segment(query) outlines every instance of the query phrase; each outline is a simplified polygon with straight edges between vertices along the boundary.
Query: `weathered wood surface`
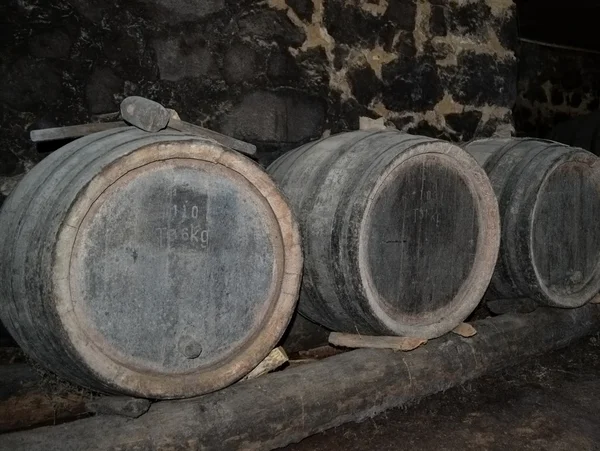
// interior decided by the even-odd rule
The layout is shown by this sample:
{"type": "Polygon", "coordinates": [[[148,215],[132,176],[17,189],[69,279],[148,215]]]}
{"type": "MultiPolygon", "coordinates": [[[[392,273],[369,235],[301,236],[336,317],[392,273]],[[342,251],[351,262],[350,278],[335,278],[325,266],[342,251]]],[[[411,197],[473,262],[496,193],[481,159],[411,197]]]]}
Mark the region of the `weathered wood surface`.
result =
{"type": "Polygon", "coordinates": [[[456,328],[452,330],[452,332],[461,336],[465,338],[468,338],[473,336],[477,334],[477,332],[476,328],[472,325],[468,323],[461,323],[461,324],[456,327],[456,328]]]}
{"type": "Polygon", "coordinates": [[[124,121],[115,121],[113,122],[92,123],[76,125],[34,130],[30,131],[30,139],[34,142],[57,141],[55,140],[73,139],[116,128],[123,128],[128,126],[124,121]]]}
{"type": "Polygon", "coordinates": [[[122,101],[120,105],[120,110],[122,118],[130,124],[142,130],[149,132],[157,132],[166,128],[172,113],[159,103],[143,97],[135,96],[129,96],[122,101]]]}
{"type": "Polygon", "coordinates": [[[101,415],[112,415],[121,416],[129,418],[137,418],[146,413],[150,407],[151,404],[150,400],[139,398],[116,396],[103,396],[86,402],[86,407],[89,412],[101,415]]]}
{"type": "Polygon", "coordinates": [[[244,154],[252,156],[256,154],[256,146],[254,145],[220,133],[205,128],[200,126],[176,119],[175,117],[171,117],[168,124],[168,127],[181,132],[189,134],[196,135],[214,140],[220,144],[244,154]]]}
{"type": "Polygon", "coordinates": [[[600,190],[600,159],[589,152],[550,141],[528,139],[488,139],[474,141],[463,146],[478,160],[488,174],[499,203],[502,226],[502,238],[499,258],[490,285],[490,297],[503,298],[531,298],[543,304],[559,307],[577,307],[584,304],[600,291],[600,190]]]}
{"type": "Polygon", "coordinates": [[[262,362],[245,376],[242,381],[256,378],[275,370],[283,365],[288,362],[288,357],[285,351],[282,347],[277,347],[272,350],[262,362]]]}
{"type": "Polygon", "coordinates": [[[565,346],[582,337],[600,330],[600,306],[589,305],[578,309],[541,309],[528,315],[507,315],[475,322],[478,335],[468,339],[452,334],[430,342],[410,353],[401,353],[385,350],[356,350],[328,358],[322,361],[300,365],[197,398],[183,401],[169,401],[153,404],[148,413],[135,420],[113,417],[96,417],[69,424],[4,435],[0,441],[0,450],[25,451],[118,450],[122,451],[151,449],[190,450],[206,449],[215,450],[268,450],[298,441],[308,436],[347,422],[359,421],[391,408],[408,404],[425,396],[445,390],[486,373],[517,363],[530,356],[565,346]]]}
{"type": "Polygon", "coordinates": [[[27,364],[13,364],[9,365],[0,365],[0,433],[37,426],[51,424],[62,421],[76,419],[86,415],[87,411],[85,404],[87,398],[82,394],[52,386],[43,380],[42,376],[27,364]]]}
{"type": "Polygon", "coordinates": [[[280,339],[295,308],[302,263],[299,231],[285,199],[267,174],[251,160],[214,142],[170,130],[154,134],[130,127],[87,136],[58,150],[33,168],[5,201],[0,218],[0,318],[18,344],[37,361],[66,380],[98,391],[152,398],[186,397],[215,390],[239,380],[263,360],[280,339]]]}
{"type": "Polygon", "coordinates": [[[426,343],[426,339],[414,337],[379,336],[370,336],[332,332],[329,337],[329,341],[332,345],[350,348],[390,349],[400,351],[411,351],[426,343]]]}
{"type": "Polygon", "coordinates": [[[305,255],[305,263],[299,310],[303,315],[333,331],[365,335],[393,335],[430,338],[444,334],[466,319],[479,302],[487,287],[496,261],[500,234],[497,202],[486,174],[466,152],[447,142],[390,131],[359,131],[332,136],[306,145],[285,154],[267,169],[279,183],[301,222],[305,255]]]}

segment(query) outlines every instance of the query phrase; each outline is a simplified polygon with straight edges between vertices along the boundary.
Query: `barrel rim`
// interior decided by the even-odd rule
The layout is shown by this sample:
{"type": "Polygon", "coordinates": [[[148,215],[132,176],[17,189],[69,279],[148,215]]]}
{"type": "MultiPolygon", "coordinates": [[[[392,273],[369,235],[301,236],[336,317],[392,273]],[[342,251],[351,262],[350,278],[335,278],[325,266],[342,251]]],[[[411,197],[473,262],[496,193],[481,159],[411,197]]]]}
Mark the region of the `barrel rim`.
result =
{"type": "Polygon", "coordinates": [[[81,358],[82,363],[104,382],[128,393],[154,397],[183,397],[212,391],[225,386],[241,378],[255,366],[268,354],[284,331],[296,304],[301,275],[302,259],[298,226],[286,201],[273,182],[254,162],[211,141],[195,137],[189,139],[157,142],[137,148],[129,154],[116,159],[110,167],[99,173],[77,197],[66,214],[55,247],[52,278],[55,289],[55,307],[61,318],[62,325],[74,350],[81,358]],[[73,310],[69,284],[70,262],[78,227],[95,198],[89,195],[106,184],[108,171],[117,171],[117,163],[123,164],[127,160],[134,166],[145,158],[155,161],[177,158],[188,158],[219,164],[245,178],[266,200],[279,227],[282,253],[281,276],[277,282],[279,295],[273,304],[271,314],[266,316],[263,327],[238,355],[233,355],[213,369],[201,367],[188,373],[151,375],[117,365],[98,351],[93,343],[86,341],[73,310]]]}
{"type": "Polygon", "coordinates": [[[452,144],[437,140],[433,140],[429,142],[418,144],[399,154],[388,166],[370,193],[358,231],[358,266],[370,306],[387,328],[400,335],[433,338],[452,330],[474,310],[481,300],[491,280],[498,254],[500,243],[500,217],[496,196],[484,170],[467,152],[452,144]],[[477,212],[479,228],[475,256],[471,270],[453,300],[442,308],[434,311],[435,315],[431,322],[425,323],[421,321],[416,325],[393,318],[382,308],[379,294],[375,288],[366,257],[368,244],[367,238],[371,217],[370,212],[386,177],[399,166],[414,157],[425,154],[438,154],[448,159],[459,172],[473,196],[474,206],[477,212]]]}
{"type": "Polygon", "coordinates": [[[528,254],[538,287],[547,304],[555,307],[574,308],[583,306],[600,291],[600,258],[598,259],[594,270],[579,290],[568,294],[558,293],[551,289],[543,279],[536,264],[537,258],[534,244],[534,225],[541,207],[540,199],[543,194],[552,174],[563,165],[576,163],[587,164],[595,174],[595,184],[600,194],[600,159],[589,151],[560,144],[561,147],[570,148],[573,152],[568,153],[548,167],[538,188],[535,198],[534,208],[527,223],[528,227],[528,254]]]}

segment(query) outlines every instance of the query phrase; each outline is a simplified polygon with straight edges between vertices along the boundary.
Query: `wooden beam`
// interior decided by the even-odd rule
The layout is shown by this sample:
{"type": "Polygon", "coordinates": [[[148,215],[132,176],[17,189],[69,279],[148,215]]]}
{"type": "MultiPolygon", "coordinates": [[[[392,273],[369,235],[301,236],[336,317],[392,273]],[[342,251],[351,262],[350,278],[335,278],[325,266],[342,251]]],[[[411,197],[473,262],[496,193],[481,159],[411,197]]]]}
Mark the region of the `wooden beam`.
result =
{"type": "Polygon", "coordinates": [[[600,305],[589,305],[575,310],[541,308],[530,314],[510,314],[474,322],[478,334],[468,339],[452,333],[431,341],[408,354],[388,350],[364,349],[343,353],[317,362],[300,365],[196,398],[182,401],[166,401],[153,404],[147,413],[136,419],[108,416],[89,418],[68,424],[3,435],[0,441],[0,449],[14,451],[102,450],[117,449],[122,451],[148,449],[190,450],[195,449],[246,449],[267,450],[297,442],[308,436],[351,421],[360,421],[391,408],[409,404],[425,396],[448,389],[484,374],[519,362],[531,356],[565,346],[600,329],[600,305]]]}
{"type": "Polygon", "coordinates": [[[213,140],[223,145],[246,155],[256,155],[256,146],[229,136],[224,135],[214,131],[171,117],[167,127],[185,133],[205,137],[213,140]]]}
{"type": "Polygon", "coordinates": [[[426,343],[426,339],[414,337],[382,336],[371,336],[333,332],[329,334],[329,341],[332,345],[350,348],[362,348],[385,349],[390,349],[400,351],[411,351],[426,343]]]}
{"type": "MultiPolygon", "coordinates": [[[[87,398],[80,393],[70,390],[60,390],[56,387],[52,387],[44,383],[42,376],[27,364],[12,364],[10,365],[0,365],[0,433],[1,433],[80,418],[87,415],[87,409],[85,405],[87,398]]],[[[1,439],[0,440],[0,449],[2,448],[1,439]]]]}
{"type": "Polygon", "coordinates": [[[117,121],[113,122],[92,123],[61,127],[33,130],[30,133],[30,139],[34,142],[41,142],[68,139],[74,139],[91,134],[115,128],[124,127],[129,125],[122,121],[117,121]]]}

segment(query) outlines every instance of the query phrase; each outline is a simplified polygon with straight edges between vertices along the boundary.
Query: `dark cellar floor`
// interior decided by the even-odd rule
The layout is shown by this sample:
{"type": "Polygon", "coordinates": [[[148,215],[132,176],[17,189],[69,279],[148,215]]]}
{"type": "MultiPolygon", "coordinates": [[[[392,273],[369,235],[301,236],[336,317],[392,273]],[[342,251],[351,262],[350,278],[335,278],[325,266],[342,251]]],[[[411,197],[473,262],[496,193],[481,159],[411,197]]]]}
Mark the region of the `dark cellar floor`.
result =
{"type": "Polygon", "coordinates": [[[348,424],[308,438],[297,444],[283,448],[288,451],[311,451],[344,450],[348,451],[421,450],[600,450],[600,338],[596,336],[581,341],[567,348],[533,359],[525,364],[492,374],[426,399],[417,405],[404,409],[392,410],[359,424],[348,424]]]}

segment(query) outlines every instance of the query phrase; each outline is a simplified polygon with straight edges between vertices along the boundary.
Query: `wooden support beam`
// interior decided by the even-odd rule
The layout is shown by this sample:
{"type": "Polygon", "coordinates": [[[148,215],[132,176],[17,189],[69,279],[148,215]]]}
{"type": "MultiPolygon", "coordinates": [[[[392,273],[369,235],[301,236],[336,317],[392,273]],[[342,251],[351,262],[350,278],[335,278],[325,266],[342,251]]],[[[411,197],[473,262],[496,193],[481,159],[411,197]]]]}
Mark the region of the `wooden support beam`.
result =
{"type": "Polygon", "coordinates": [[[333,332],[329,334],[329,341],[332,345],[351,348],[362,348],[385,349],[390,349],[398,351],[411,351],[426,343],[426,339],[414,337],[380,336],[371,336],[333,332]]]}
{"type": "MultiPolygon", "coordinates": [[[[0,433],[81,418],[87,414],[87,409],[85,405],[86,397],[73,391],[53,389],[44,385],[43,377],[30,366],[25,364],[12,364],[8,365],[0,365],[0,433]]],[[[2,439],[0,439],[0,450],[2,447],[2,439]]]]}
{"type": "Polygon", "coordinates": [[[171,116],[167,127],[184,133],[205,137],[213,140],[225,146],[244,154],[252,156],[256,154],[256,146],[252,144],[219,133],[184,121],[178,120],[171,116]]]}
{"type": "Polygon", "coordinates": [[[135,419],[107,416],[79,420],[73,423],[4,435],[0,441],[0,449],[14,451],[102,450],[115,449],[122,451],[148,449],[190,450],[194,449],[246,449],[267,450],[297,442],[308,436],[351,421],[359,421],[394,407],[405,405],[431,394],[442,391],[489,372],[513,365],[531,356],[565,346],[600,329],[600,305],[589,305],[575,310],[541,308],[530,314],[510,314],[474,322],[478,334],[468,339],[453,333],[432,341],[409,353],[375,349],[362,349],[344,353],[319,361],[296,366],[227,388],[217,392],[188,400],[159,402],[152,405],[147,413],[135,419]]]}

